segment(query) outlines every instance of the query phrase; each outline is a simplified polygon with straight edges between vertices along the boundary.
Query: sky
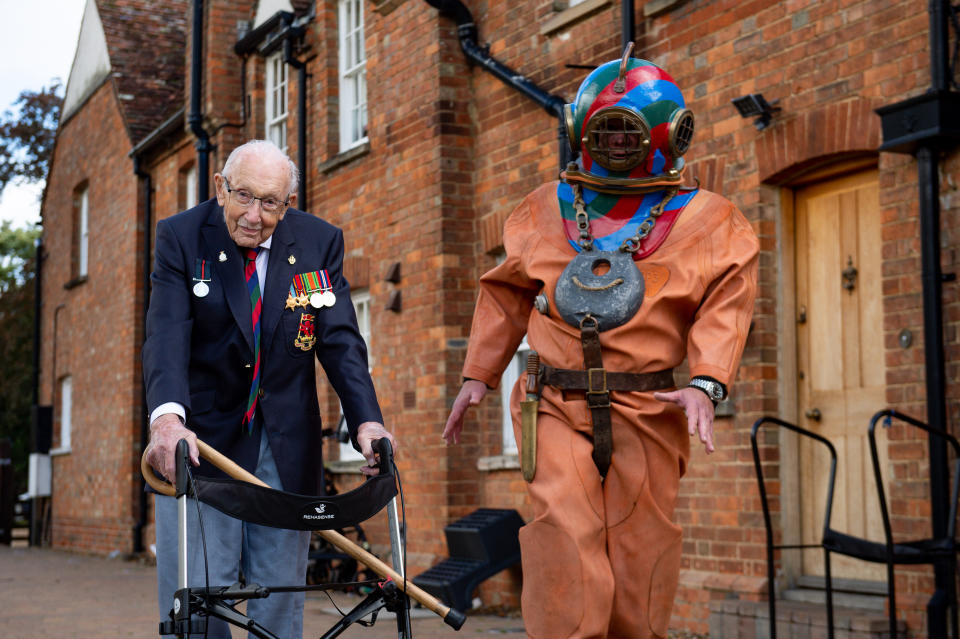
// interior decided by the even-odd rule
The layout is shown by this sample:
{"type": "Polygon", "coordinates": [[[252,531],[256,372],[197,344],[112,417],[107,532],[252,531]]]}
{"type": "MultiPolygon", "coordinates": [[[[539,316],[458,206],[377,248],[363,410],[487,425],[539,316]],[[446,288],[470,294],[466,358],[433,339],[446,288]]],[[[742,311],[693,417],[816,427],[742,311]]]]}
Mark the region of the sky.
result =
{"type": "MultiPolygon", "coordinates": [[[[64,86],[67,82],[77,43],[83,11],[87,0],[0,0],[0,112],[7,111],[23,90],[38,91],[49,84],[53,78],[60,78],[64,86]]],[[[23,227],[39,221],[39,201],[43,184],[24,186],[9,185],[0,195],[0,221],[9,220],[16,227],[23,227]]]]}

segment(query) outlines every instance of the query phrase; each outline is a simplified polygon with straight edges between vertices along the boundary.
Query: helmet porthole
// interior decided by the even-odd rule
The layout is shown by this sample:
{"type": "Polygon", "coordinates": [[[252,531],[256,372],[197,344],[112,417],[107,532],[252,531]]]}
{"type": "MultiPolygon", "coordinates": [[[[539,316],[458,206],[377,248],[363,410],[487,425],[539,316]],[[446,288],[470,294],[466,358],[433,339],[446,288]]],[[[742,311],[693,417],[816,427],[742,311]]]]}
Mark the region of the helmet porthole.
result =
{"type": "Polygon", "coordinates": [[[677,111],[671,119],[669,127],[670,134],[669,147],[669,151],[673,158],[677,158],[683,156],[690,147],[694,132],[694,128],[695,122],[693,113],[688,109],[683,109],[677,111]]]}
{"type": "Polygon", "coordinates": [[[646,158],[650,150],[651,138],[649,126],[641,113],[626,108],[613,106],[604,108],[592,115],[586,125],[582,139],[583,148],[597,164],[611,171],[628,171],[640,165],[646,158]]]}

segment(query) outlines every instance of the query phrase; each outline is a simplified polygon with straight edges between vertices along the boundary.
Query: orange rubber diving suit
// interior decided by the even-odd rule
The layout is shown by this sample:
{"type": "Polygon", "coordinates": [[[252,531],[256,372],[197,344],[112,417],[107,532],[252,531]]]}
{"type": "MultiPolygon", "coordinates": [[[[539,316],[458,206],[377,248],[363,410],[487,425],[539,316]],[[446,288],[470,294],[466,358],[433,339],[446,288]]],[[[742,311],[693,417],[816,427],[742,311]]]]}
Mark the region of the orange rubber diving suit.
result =
{"type": "MultiPolygon", "coordinates": [[[[593,458],[593,420],[583,391],[542,386],[536,421],[536,470],[528,489],[535,518],[520,530],[523,577],[522,611],[528,635],[536,639],[665,637],[679,576],[682,530],[673,520],[680,476],[684,474],[689,454],[690,409],[654,397],[654,392],[614,391],[609,394],[612,452],[605,479],[593,458]]],[[[644,282],[640,307],[626,322],[599,332],[604,371],[644,373],[673,369],[689,359],[690,375],[729,385],[734,379],[750,326],[756,287],[758,242],[749,224],[737,208],[723,197],[696,189],[668,221],[663,215],[634,258],[644,282]]],[[[565,183],[551,182],[534,191],[511,213],[504,227],[505,260],[482,277],[462,375],[493,389],[526,333],[529,346],[550,368],[585,370],[581,329],[562,319],[555,294],[559,279],[579,252],[561,210],[565,183]]],[[[521,445],[521,408],[528,382],[523,374],[512,391],[511,409],[516,437],[521,445]]],[[[456,442],[467,400],[458,398],[443,437],[456,442]]],[[[571,167],[563,178],[590,186],[589,155],[578,173],[571,167]]],[[[613,201],[646,214],[638,196],[624,194],[613,201]]],[[[640,84],[660,69],[633,61],[640,84]]],[[[599,229],[602,221],[591,211],[591,223],[599,229]]],[[[683,171],[669,173],[676,182],[683,171]]],[[[684,389],[696,396],[700,389],[684,389]]],[[[483,392],[468,402],[476,404],[483,392]]]]}

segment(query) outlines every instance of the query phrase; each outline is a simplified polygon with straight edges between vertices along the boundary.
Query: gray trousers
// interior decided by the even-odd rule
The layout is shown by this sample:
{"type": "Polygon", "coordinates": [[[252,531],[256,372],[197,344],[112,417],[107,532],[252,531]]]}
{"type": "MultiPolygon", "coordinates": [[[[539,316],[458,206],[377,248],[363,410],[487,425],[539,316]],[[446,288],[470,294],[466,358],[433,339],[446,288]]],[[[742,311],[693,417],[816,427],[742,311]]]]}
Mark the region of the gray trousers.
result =
{"type": "MultiPolygon", "coordinates": [[[[199,506],[206,546],[206,561],[210,586],[227,586],[236,582],[241,568],[246,582],[269,586],[304,585],[310,533],[259,526],[232,518],[201,502],[199,506]]],[[[162,619],[168,619],[177,585],[177,528],[176,499],[156,494],[155,498],[156,540],[159,611],[162,619]]],[[[246,615],[282,639],[302,639],[304,592],[294,593],[275,593],[266,598],[247,600],[246,615]]],[[[204,553],[198,521],[197,502],[189,498],[187,507],[188,529],[188,583],[190,587],[206,586],[204,553]]],[[[255,475],[273,488],[281,489],[278,472],[265,432],[261,437],[260,453],[255,475]]],[[[208,616],[207,639],[231,639],[230,624],[208,616]]],[[[190,638],[202,638],[204,634],[191,634],[190,638]]]]}

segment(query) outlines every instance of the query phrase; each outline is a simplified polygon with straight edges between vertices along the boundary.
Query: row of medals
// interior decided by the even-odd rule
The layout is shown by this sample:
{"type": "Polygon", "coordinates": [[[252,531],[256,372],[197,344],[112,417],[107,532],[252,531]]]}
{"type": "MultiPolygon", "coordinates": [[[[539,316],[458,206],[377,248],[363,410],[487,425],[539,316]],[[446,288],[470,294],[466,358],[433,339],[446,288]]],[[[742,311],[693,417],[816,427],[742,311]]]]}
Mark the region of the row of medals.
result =
{"type": "Polygon", "coordinates": [[[286,308],[294,309],[300,306],[306,308],[308,304],[313,307],[319,309],[325,307],[333,307],[337,299],[331,290],[312,292],[309,296],[305,294],[296,296],[290,292],[286,302],[286,308]]]}
{"type": "MultiPolygon", "coordinates": [[[[309,305],[317,309],[334,306],[336,299],[335,294],[330,290],[312,292],[309,296],[305,294],[296,296],[291,293],[288,296],[286,303],[287,308],[294,309],[301,306],[305,308],[309,305]]],[[[201,298],[209,294],[209,287],[205,281],[197,281],[193,287],[193,291],[194,295],[201,298]]]]}
{"type": "MultiPolygon", "coordinates": [[[[305,294],[297,296],[289,293],[286,304],[287,308],[294,309],[301,306],[306,308],[308,304],[316,309],[334,306],[336,299],[335,294],[330,289],[322,291],[314,291],[309,296],[305,294]]],[[[195,283],[192,290],[196,297],[202,298],[209,294],[209,287],[204,279],[195,283]]],[[[219,259],[222,262],[226,260],[225,254],[221,251],[219,259]]],[[[292,255],[289,260],[292,265],[295,259],[292,255]]]]}

